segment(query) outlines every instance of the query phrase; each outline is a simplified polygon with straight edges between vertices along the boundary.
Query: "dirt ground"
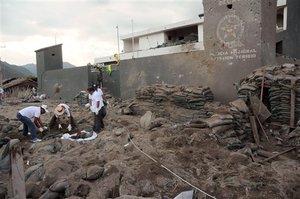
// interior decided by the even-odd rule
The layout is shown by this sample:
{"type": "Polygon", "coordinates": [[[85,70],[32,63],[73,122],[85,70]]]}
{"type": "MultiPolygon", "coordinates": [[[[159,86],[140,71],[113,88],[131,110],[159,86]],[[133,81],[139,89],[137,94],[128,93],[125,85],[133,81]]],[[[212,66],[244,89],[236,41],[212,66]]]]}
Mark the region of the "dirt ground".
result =
{"type": "MultiPolygon", "coordinates": [[[[27,198],[67,198],[71,199],[84,198],[90,199],[119,198],[153,198],[170,199],[175,197],[183,191],[195,190],[194,198],[203,199],[213,198],[204,194],[200,190],[218,199],[249,199],[253,198],[288,199],[295,199],[300,198],[300,163],[295,150],[262,164],[258,160],[264,160],[257,156],[253,159],[243,149],[231,150],[219,145],[216,139],[211,134],[211,130],[207,128],[191,128],[182,123],[174,123],[167,119],[163,124],[150,130],[142,128],[140,124],[141,115],[124,115],[121,110],[122,104],[128,103],[111,99],[104,122],[105,130],[101,132],[95,140],[80,143],[73,141],[61,139],[61,132],[51,130],[38,137],[43,138],[43,142],[32,144],[29,137],[24,137],[18,128],[21,124],[15,116],[19,109],[32,105],[48,104],[50,112],[62,101],[54,100],[46,100],[35,103],[22,103],[15,99],[6,99],[5,104],[0,107],[0,120],[2,127],[0,138],[8,137],[20,139],[20,144],[24,149],[24,162],[27,198]],[[185,179],[185,183],[179,178],[185,179]]],[[[71,110],[80,130],[90,130],[93,123],[93,117],[89,110],[84,107],[80,107],[74,102],[66,102],[70,105],[71,110]]],[[[271,153],[283,151],[288,148],[276,146],[276,140],[270,136],[271,142],[262,139],[262,147],[271,153]]],[[[0,198],[5,198],[9,179],[9,175],[5,173],[0,173],[0,198]]],[[[41,115],[43,123],[48,123],[53,113],[41,115]]],[[[250,142],[245,146],[251,146],[250,142]]]]}

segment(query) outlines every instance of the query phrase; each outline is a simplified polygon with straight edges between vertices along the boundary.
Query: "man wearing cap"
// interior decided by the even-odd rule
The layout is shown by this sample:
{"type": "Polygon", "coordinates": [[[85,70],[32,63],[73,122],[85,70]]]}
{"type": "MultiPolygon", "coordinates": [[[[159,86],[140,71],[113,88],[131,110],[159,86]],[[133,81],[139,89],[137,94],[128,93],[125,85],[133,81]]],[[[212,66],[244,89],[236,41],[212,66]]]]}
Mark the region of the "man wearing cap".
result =
{"type": "Polygon", "coordinates": [[[63,115],[64,113],[68,118],[68,120],[69,122],[67,126],[68,131],[70,131],[75,128],[76,125],[73,116],[71,114],[70,107],[68,105],[61,103],[56,107],[54,111],[54,115],[51,119],[49,126],[52,128],[54,128],[58,123],[58,129],[62,129],[62,123],[59,117],[63,115]]]}
{"type": "Polygon", "coordinates": [[[36,127],[39,128],[39,131],[42,132],[47,129],[47,127],[43,125],[43,124],[40,118],[40,115],[45,113],[48,112],[47,107],[47,105],[43,105],[40,107],[34,106],[30,106],[23,109],[17,112],[17,116],[16,114],[17,119],[23,123],[23,135],[26,136],[28,135],[28,128],[29,130],[32,138],[32,142],[40,142],[41,140],[42,139],[38,139],[36,133],[36,127]],[[33,118],[33,122],[32,120],[33,118]]]}

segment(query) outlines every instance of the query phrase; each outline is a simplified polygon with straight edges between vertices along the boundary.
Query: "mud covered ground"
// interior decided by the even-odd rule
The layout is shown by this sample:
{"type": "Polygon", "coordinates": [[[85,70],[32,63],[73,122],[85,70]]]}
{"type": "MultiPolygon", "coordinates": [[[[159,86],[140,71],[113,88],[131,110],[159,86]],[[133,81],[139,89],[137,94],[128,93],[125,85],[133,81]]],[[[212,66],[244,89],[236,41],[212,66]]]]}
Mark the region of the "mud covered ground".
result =
{"type": "MultiPolygon", "coordinates": [[[[256,162],[242,149],[231,151],[219,145],[211,134],[211,130],[206,128],[191,128],[183,123],[174,123],[165,118],[162,124],[149,130],[141,127],[140,123],[141,115],[122,115],[121,107],[125,102],[111,100],[105,120],[105,130],[101,132],[95,140],[82,143],[60,139],[61,132],[51,130],[39,136],[44,138],[43,142],[32,144],[29,137],[24,137],[18,129],[21,124],[15,117],[17,111],[27,106],[47,104],[52,111],[62,101],[48,100],[37,103],[21,103],[15,99],[6,99],[6,103],[0,107],[0,120],[1,128],[0,138],[8,137],[20,139],[20,144],[24,149],[24,162],[27,198],[67,198],[71,199],[84,198],[94,199],[111,198],[173,198],[183,191],[195,190],[195,198],[202,199],[210,197],[199,191],[199,189],[214,197],[220,199],[282,198],[289,199],[295,199],[300,197],[300,163],[293,151],[270,161],[264,163],[256,162]],[[195,187],[182,181],[179,176],[195,187]]],[[[79,106],[74,102],[68,102],[80,130],[90,130],[93,123],[93,117],[89,110],[79,106]]],[[[5,198],[8,185],[9,175],[2,172],[0,176],[0,198],[5,198]]],[[[282,151],[287,148],[275,146],[275,141],[270,143],[262,140],[262,147],[272,152],[282,151]]],[[[42,121],[47,124],[50,120],[51,114],[42,115],[42,121]]]]}

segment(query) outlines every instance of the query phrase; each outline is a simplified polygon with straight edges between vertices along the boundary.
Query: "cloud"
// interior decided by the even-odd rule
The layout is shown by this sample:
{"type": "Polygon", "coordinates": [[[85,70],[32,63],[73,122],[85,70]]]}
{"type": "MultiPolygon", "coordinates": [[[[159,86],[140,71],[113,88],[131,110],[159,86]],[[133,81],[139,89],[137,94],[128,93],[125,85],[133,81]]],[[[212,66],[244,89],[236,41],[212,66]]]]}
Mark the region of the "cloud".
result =
{"type": "Polygon", "coordinates": [[[63,42],[63,59],[75,65],[84,65],[90,62],[92,63],[95,57],[107,56],[117,52],[117,39],[116,26],[118,25],[120,35],[130,34],[132,30],[132,25],[131,21],[133,20],[134,31],[141,31],[150,28],[164,25],[196,17],[198,14],[203,12],[202,4],[202,0],[101,0],[2,0],[0,5],[1,35],[0,45],[6,48],[0,48],[1,59],[14,64],[25,64],[35,62],[35,50],[63,42]]]}

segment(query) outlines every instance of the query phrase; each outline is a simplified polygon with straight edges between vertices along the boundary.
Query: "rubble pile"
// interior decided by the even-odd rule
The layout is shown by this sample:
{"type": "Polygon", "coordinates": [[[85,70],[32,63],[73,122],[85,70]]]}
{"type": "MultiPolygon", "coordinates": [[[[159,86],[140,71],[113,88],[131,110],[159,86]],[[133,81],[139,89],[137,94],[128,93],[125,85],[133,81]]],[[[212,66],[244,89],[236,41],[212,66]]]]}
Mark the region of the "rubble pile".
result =
{"type": "Polygon", "coordinates": [[[291,132],[289,133],[287,137],[286,142],[285,144],[289,146],[298,147],[297,151],[298,155],[298,158],[300,158],[300,147],[299,149],[300,145],[300,121],[297,122],[297,127],[291,132]]]}
{"type": "Polygon", "coordinates": [[[79,106],[83,106],[88,103],[88,93],[86,91],[82,91],[78,93],[74,98],[74,99],[77,103],[79,106]]]}
{"type": "MultiPolygon", "coordinates": [[[[20,140],[19,146],[24,148],[23,158],[24,162],[24,176],[26,191],[26,198],[97,198],[101,199],[112,198],[159,198],[172,199],[182,192],[194,189],[169,171],[173,172],[178,176],[212,196],[225,199],[234,198],[246,199],[251,198],[298,198],[300,191],[298,187],[300,181],[299,164],[291,150],[289,154],[292,159],[284,155],[273,158],[274,152],[283,151],[282,149],[269,143],[265,149],[271,151],[263,159],[257,156],[253,151],[263,151],[257,146],[246,145],[242,150],[230,151],[219,145],[212,135],[211,129],[220,136],[226,137],[226,142],[233,142],[227,148],[240,148],[244,139],[240,131],[247,131],[247,119],[248,110],[243,100],[239,99],[226,106],[215,107],[214,121],[207,119],[207,123],[202,122],[199,126],[210,125],[212,129],[188,127],[184,124],[171,122],[168,118],[152,118],[150,111],[146,116],[120,114],[120,102],[111,100],[107,110],[108,114],[105,119],[105,130],[98,134],[96,139],[85,142],[79,142],[57,137],[46,139],[38,143],[32,143],[30,136],[23,136],[19,128],[20,122],[15,119],[16,112],[28,104],[17,104],[13,106],[6,105],[0,108],[0,122],[1,126],[0,139],[7,137],[20,140]],[[256,160],[263,160],[270,158],[262,164],[256,160]],[[224,128],[218,131],[218,127],[224,128]]],[[[93,126],[93,116],[87,108],[79,106],[75,101],[68,103],[80,130],[93,126]]],[[[8,198],[9,173],[0,173],[0,198],[8,198]]],[[[189,115],[192,110],[165,103],[164,110],[175,109],[183,115],[189,115]]],[[[49,110],[53,110],[58,102],[47,98],[44,103],[49,105],[49,110]]],[[[42,114],[42,121],[46,123],[50,120],[52,114],[42,114]]],[[[193,196],[197,198],[209,198],[202,193],[197,191],[193,196]]],[[[47,135],[54,132],[48,130],[47,135]]],[[[201,118],[197,118],[200,124],[201,118]]],[[[39,132],[38,136],[42,138],[39,132]]]]}
{"type": "Polygon", "coordinates": [[[260,98],[261,89],[263,86],[263,93],[264,101],[268,102],[268,107],[272,113],[271,120],[274,122],[279,122],[285,124],[289,124],[290,120],[291,104],[291,92],[294,88],[296,93],[295,98],[295,121],[299,121],[300,117],[300,81],[298,80],[300,75],[300,68],[298,65],[290,64],[285,64],[281,65],[276,65],[263,67],[256,70],[250,75],[241,80],[237,86],[238,93],[238,97],[248,102],[248,97],[254,95],[260,98]],[[292,88],[292,81],[295,81],[295,86],[296,87],[292,88]]]}
{"type": "Polygon", "coordinates": [[[216,137],[219,143],[225,146],[229,149],[235,149],[244,147],[243,141],[247,140],[252,139],[251,128],[249,120],[249,110],[247,106],[243,100],[239,99],[230,103],[230,106],[225,108],[217,109],[213,115],[209,118],[204,121],[207,125],[212,130],[212,134],[216,137]]]}
{"type": "Polygon", "coordinates": [[[205,107],[205,104],[213,101],[213,94],[209,87],[192,87],[178,86],[163,84],[155,84],[155,85],[144,87],[136,91],[136,99],[138,104],[140,102],[145,103],[152,104],[151,110],[154,112],[161,112],[166,115],[165,104],[169,104],[186,109],[197,110],[197,117],[206,118],[211,115],[211,111],[205,107]]]}

